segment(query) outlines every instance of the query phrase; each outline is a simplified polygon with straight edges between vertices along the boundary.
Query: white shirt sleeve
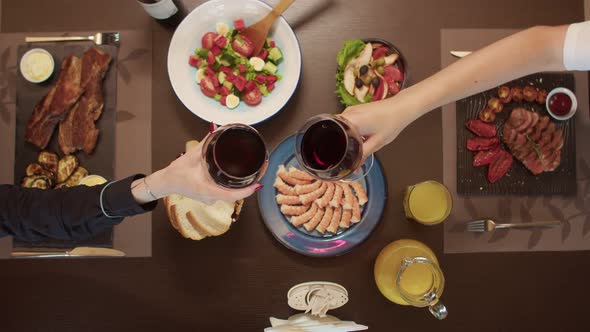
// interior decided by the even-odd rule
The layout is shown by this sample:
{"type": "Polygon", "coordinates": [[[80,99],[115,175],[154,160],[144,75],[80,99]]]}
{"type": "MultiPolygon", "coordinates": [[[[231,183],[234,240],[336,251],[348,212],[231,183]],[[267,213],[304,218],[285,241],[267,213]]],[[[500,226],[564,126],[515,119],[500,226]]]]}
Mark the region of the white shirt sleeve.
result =
{"type": "Polygon", "coordinates": [[[571,24],[568,28],[565,39],[563,54],[564,66],[567,70],[590,70],[590,21],[580,22],[582,23],[571,24]]]}

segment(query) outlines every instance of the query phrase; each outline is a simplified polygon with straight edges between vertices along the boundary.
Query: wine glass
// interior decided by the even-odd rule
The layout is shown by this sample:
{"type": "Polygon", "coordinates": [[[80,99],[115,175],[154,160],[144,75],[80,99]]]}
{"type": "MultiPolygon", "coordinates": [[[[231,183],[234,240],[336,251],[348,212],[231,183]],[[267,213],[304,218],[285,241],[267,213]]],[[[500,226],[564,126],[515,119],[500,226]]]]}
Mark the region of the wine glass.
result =
{"type": "Polygon", "coordinates": [[[373,165],[374,156],[370,155],[365,162],[363,168],[363,139],[351,123],[340,115],[320,114],[309,119],[295,135],[295,155],[302,168],[315,177],[323,180],[349,182],[357,181],[368,174],[373,165]]]}
{"type": "Polygon", "coordinates": [[[267,169],[269,156],[267,147],[262,137],[258,131],[252,127],[244,124],[237,123],[225,125],[220,127],[209,135],[203,145],[203,158],[207,165],[208,171],[213,180],[221,186],[232,189],[244,188],[259,181],[264,175],[267,169]]]}

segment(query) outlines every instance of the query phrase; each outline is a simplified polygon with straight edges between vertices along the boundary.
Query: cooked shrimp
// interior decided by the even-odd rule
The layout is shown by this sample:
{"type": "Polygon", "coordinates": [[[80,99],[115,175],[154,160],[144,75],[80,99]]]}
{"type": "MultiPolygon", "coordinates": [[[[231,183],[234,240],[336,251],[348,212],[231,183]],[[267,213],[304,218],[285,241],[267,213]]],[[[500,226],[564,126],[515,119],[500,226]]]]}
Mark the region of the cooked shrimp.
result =
{"type": "Polygon", "coordinates": [[[286,184],[281,178],[277,176],[274,183],[274,187],[277,189],[279,193],[290,196],[296,196],[297,194],[295,188],[286,184]]]}
{"type": "Polygon", "coordinates": [[[311,181],[297,179],[291,176],[287,171],[284,166],[285,165],[280,165],[277,172],[277,176],[279,176],[282,180],[288,184],[293,185],[303,185],[311,183],[309,182],[311,181]]]}
{"type": "Polygon", "coordinates": [[[333,207],[335,208],[341,206],[342,204],[343,191],[342,187],[336,184],[334,194],[329,204],[333,207]]]}
{"type": "Polygon", "coordinates": [[[304,213],[300,215],[292,217],[290,221],[296,227],[298,227],[304,224],[309,221],[314,217],[318,210],[318,208],[317,204],[312,204],[311,208],[304,213]]]}
{"type": "Polygon", "coordinates": [[[316,202],[320,208],[324,208],[328,206],[331,200],[334,195],[336,185],[332,183],[328,182],[326,182],[327,188],[324,194],[316,200],[316,202]]]}
{"type": "Polygon", "coordinates": [[[319,181],[315,181],[315,182],[309,184],[297,185],[295,186],[295,190],[299,196],[300,195],[307,194],[319,189],[323,182],[319,181]]]}
{"type": "Polygon", "coordinates": [[[325,193],[327,189],[327,184],[323,182],[319,189],[307,194],[299,195],[300,201],[301,199],[302,204],[309,204],[313,202],[319,198],[325,193]]]}
{"type": "Polygon", "coordinates": [[[358,198],[359,204],[362,206],[368,202],[368,197],[366,192],[362,185],[358,182],[353,182],[351,185],[354,190],[356,195],[358,198]]]}
{"type": "Polygon", "coordinates": [[[349,228],[351,219],[352,217],[352,210],[350,209],[343,209],[342,215],[339,226],[343,228],[349,228]]]}
{"type": "Polygon", "coordinates": [[[339,185],[342,187],[344,195],[343,204],[343,209],[347,210],[351,210],[354,200],[354,195],[350,186],[346,183],[340,183],[339,185]]]}
{"type": "Polygon", "coordinates": [[[277,204],[297,205],[302,203],[298,195],[289,195],[277,194],[276,196],[276,200],[277,204]]]}
{"type": "Polygon", "coordinates": [[[342,210],[343,211],[341,206],[337,206],[334,210],[330,223],[327,229],[327,231],[333,233],[337,233],[341,218],[342,214],[342,210]]]}
{"type": "Polygon", "coordinates": [[[328,206],[327,208],[326,206],[325,212],[319,224],[316,229],[316,230],[322,234],[324,234],[331,221],[334,214],[334,210],[332,207],[328,206]]]}
{"type": "Polygon", "coordinates": [[[294,167],[295,166],[290,166],[289,169],[288,174],[292,177],[296,179],[307,181],[312,181],[316,180],[314,177],[307,173],[301,170],[294,167]]]}
{"type": "Polygon", "coordinates": [[[281,206],[281,211],[284,215],[289,216],[299,216],[305,213],[309,210],[310,206],[311,205],[290,205],[284,204],[282,205],[281,206]]]}
{"type": "Polygon", "coordinates": [[[325,211],[324,209],[319,209],[319,207],[316,213],[310,221],[304,224],[304,228],[309,232],[313,231],[321,221],[323,218],[325,211]]]}

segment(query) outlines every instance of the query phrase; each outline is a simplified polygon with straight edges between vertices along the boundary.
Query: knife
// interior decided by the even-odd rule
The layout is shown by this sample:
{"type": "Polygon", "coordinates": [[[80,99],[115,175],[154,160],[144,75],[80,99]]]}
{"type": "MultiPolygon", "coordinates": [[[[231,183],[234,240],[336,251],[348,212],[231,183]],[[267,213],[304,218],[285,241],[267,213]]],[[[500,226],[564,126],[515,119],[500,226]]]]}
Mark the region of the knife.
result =
{"type": "Polygon", "coordinates": [[[462,58],[472,53],[471,51],[450,51],[450,54],[457,58],[462,58]]]}
{"type": "Polygon", "coordinates": [[[107,248],[85,247],[77,247],[71,250],[61,251],[15,251],[11,253],[11,257],[16,258],[48,258],[71,257],[124,257],[125,253],[121,251],[114,249],[107,248]]]}

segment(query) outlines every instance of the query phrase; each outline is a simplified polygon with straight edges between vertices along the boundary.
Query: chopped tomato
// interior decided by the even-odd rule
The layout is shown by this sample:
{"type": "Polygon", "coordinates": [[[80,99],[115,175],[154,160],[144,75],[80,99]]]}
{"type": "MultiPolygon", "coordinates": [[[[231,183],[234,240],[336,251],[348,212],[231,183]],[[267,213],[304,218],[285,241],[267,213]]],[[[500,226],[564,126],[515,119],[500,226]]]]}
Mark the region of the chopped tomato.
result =
{"type": "Polygon", "coordinates": [[[243,64],[239,64],[238,67],[238,71],[243,74],[244,73],[247,71],[247,67],[243,64]]]}
{"type": "Polygon", "coordinates": [[[265,85],[267,86],[267,90],[270,91],[274,90],[275,86],[275,84],[270,82],[269,82],[265,85]]]}
{"type": "Polygon", "coordinates": [[[266,60],[267,57],[269,53],[270,52],[266,49],[262,49],[262,50],[258,56],[260,58],[264,60],[266,60]]]}
{"type": "Polygon", "coordinates": [[[230,94],[230,92],[228,88],[224,86],[221,86],[219,89],[219,94],[223,95],[221,96],[226,96],[230,94]]]}
{"type": "Polygon", "coordinates": [[[220,86],[220,85],[217,75],[214,75],[210,76],[210,77],[216,89],[217,88],[220,86]]]}
{"type": "Polygon", "coordinates": [[[201,80],[200,85],[201,90],[206,96],[210,97],[214,97],[215,96],[217,91],[211,78],[212,77],[205,77],[201,80]]]}
{"type": "Polygon", "coordinates": [[[207,67],[205,70],[206,75],[210,77],[213,76],[215,76],[215,72],[211,67],[207,67]]]}
{"type": "Polygon", "coordinates": [[[211,50],[214,45],[214,41],[217,36],[217,34],[213,32],[208,32],[202,37],[201,44],[202,42],[202,47],[205,49],[211,50]]]}
{"type": "Polygon", "coordinates": [[[378,86],[375,90],[375,93],[373,94],[372,101],[376,101],[381,100],[384,92],[384,81],[380,79],[379,82],[380,82],[378,86]]]}
{"type": "Polygon", "coordinates": [[[388,83],[388,87],[389,91],[392,95],[399,93],[400,89],[400,88],[397,82],[392,82],[394,83],[388,83]]]}
{"type": "Polygon", "coordinates": [[[264,84],[266,81],[266,77],[265,75],[261,75],[259,74],[255,76],[255,81],[260,84],[264,84]]]}
{"type": "Polygon", "coordinates": [[[226,103],[227,95],[222,95],[221,99],[220,100],[220,104],[224,106],[228,105],[226,103]]]}
{"type": "Polygon", "coordinates": [[[209,52],[207,56],[207,61],[209,65],[213,65],[215,62],[215,56],[211,53],[213,52],[209,52]]]}
{"type": "Polygon", "coordinates": [[[389,84],[390,81],[402,82],[404,80],[404,76],[400,69],[394,65],[384,66],[384,71],[383,76],[389,84]]]}
{"type": "Polygon", "coordinates": [[[214,41],[215,45],[219,47],[219,48],[223,48],[225,47],[227,43],[227,39],[226,37],[222,35],[218,35],[215,39],[214,41]]]}
{"type": "Polygon", "coordinates": [[[386,47],[379,47],[373,51],[372,56],[374,60],[376,60],[386,55],[388,51],[388,48],[386,47]]]}
{"type": "Polygon", "coordinates": [[[230,67],[224,66],[220,66],[219,70],[220,72],[224,72],[227,76],[230,72],[233,73],[230,67]]]}
{"type": "Polygon", "coordinates": [[[197,68],[201,66],[202,62],[202,60],[198,57],[194,55],[191,55],[189,58],[189,65],[194,66],[192,67],[197,67],[197,68]]]}
{"type": "Polygon", "coordinates": [[[279,79],[275,76],[271,75],[267,75],[266,77],[266,81],[270,83],[274,83],[279,79]]]}
{"type": "Polygon", "coordinates": [[[237,30],[241,30],[245,29],[245,23],[244,19],[240,18],[239,18],[235,20],[234,21],[234,28],[237,30]]]}
{"type": "Polygon", "coordinates": [[[234,82],[233,82],[235,86],[240,92],[243,91],[247,82],[246,78],[240,75],[237,75],[234,80],[234,82]]]}
{"type": "Polygon", "coordinates": [[[236,52],[245,57],[250,57],[254,51],[254,47],[252,42],[246,37],[239,35],[232,41],[232,47],[236,52]]]}
{"type": "Polygon", "coordinates": [[[255,82],[251,80],[247,82],[245,86],[246,91],[250,91],[257,87],[255,82]]]}
{"type": "Polygon", "coordinates": [[[216,45],[212,47],[211,52],[214,56],[216,56],[220,54],[221,54],[221,49],[217,46],[216,45]]]}
{"type": "Polygon", "coordinates": [[[251,106],[254,106],[259,105],[262,99],[262,95],[258,87],[257,87],[252,90],[244,94],[242,97],[245,103],[251,106]]]}
{"type": "Polygon", "coordinates": [[[276,45],[275,41],[271,40],[269,43],[269,46],[272,48],[276,47],[276,45]]]}

